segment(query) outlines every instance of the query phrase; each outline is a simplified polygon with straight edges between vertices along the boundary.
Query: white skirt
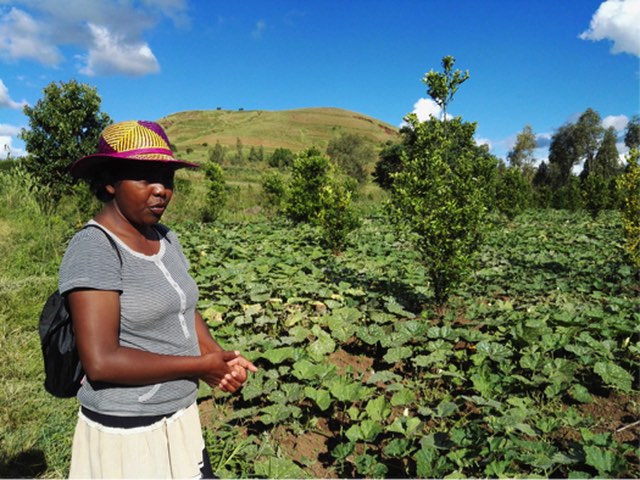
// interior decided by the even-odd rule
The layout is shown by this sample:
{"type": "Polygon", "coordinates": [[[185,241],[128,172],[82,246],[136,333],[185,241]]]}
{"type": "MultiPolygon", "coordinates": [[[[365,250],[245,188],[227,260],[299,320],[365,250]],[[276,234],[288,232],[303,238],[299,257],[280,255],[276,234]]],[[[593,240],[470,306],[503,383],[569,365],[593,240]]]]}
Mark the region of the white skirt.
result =
{"type": "Polygon", "coordinates": [[[198,409],[195,403],[188,407],[149,426],[130,428],[116,428],[104,426],[89,419],[80,411],[73,440],[71,464],[69,478],[200,478],[203,461],[202,456],[204,445],[198,409]]]}

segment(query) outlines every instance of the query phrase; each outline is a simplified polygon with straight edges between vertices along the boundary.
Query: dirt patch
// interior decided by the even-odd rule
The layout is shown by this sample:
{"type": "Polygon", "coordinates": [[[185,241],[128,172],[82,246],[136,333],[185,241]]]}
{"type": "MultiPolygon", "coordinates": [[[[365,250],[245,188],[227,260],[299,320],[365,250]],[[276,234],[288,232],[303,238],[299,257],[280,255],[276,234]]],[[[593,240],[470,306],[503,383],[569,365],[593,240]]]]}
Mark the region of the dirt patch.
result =
{"type": "Polygon", "coordinates": [[[373,359],[365,356],[353,355],[341,349],[339,349],[329,355],[328,360],[330,363],[336,366],[338,375],[343,375],[350,370],[353,372],[355,377],[359,377],[361,373],[364,382],[371,374],[371,368],[373,364],[373,359]]]}
{"type": "Polygon", "coordinates": [[[273,439],[288,457],[300,464],[305,466],[305,470],[315,478],[336,478],[336,472],[331,468],[327,468],[321,460],[329,455],[328,442],[332,435],[325,419],[320,418],[316,427],[311,431],[297,434],[281,426],[276,427],[272,433],[273,439]]]}
{"type": "Polygon", "coordinates": [[[594,396],[591,403],[581,405],[580,410],[584,413],[591,416],[597,424],[592,430],[596,433],[600,433],[609,432],[613,434],[613,438],[618,442],[629,443],[636,443],[640,442],[640,423],[635,423],[640,420],[640,395],[628,395],[611,392],[608,397],[600,397],[594,396]]]}

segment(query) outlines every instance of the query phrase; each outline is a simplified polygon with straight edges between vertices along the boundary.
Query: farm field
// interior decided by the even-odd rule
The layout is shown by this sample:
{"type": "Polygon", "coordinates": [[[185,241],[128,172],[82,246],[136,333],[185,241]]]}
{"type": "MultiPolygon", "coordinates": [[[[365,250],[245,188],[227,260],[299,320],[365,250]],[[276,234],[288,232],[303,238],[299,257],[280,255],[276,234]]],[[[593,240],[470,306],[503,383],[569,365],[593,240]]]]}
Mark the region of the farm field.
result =
{"type": "MultiPolygon", "coordinates": [[[[214,470],[219,477],[319,478],[336,477],[506,477],[639,478],[640,398],[638,390],[640,310],[640,284],[636,273],[622,261],[618,215],[608,212],[595,221],[582,212],[545,211],[524,213],[509,224],[497,220],[487,234],[475,272],[455,291],[447,308],[435,308],[423,268],[408,242],[397,235],[380,215],[367,217],[342,255],[334,257],[317,245],[314,228],[279,221],[223,222],[212,224],[170,223],[179,235],[200,289],[200,310],[223,346],[240,349],[261,368],[234,397],[202,387],[199,400],[214,470]]],[[[0,476],[64,477],[76,409],[75,402],[52,399],[43,391],[36,327],[37,313],[55,281],[55,269],[23,277],[7,276],[0,282],[0,316],[2,323],[0,376],[4,386],[0,395],[0,476]]]]}
{"type": "MultiPolygon", "coordinates": [[[[229,402],[214,395],[212,402],[212,427],[238,437],[234,444],[244,446],[237,456],[245,461],[254,455],[256,476],[375,477],[623,476],[638,477],[638,426],[624,429],[639,418],[638,365],[639,286],[630,268],[621,263],[615,216],[597,224],[584,215],[551,212],[523,215],[512,225],[498,225],[490,232],[476,272],[458,292],[444,313],[428,308],[431,294],[415,254],[379,219],[369,219],[354,237],[352,246],[340,257],[331,257],[315,245],[312,229],[258,224],[184,230],[182,238],[201,287],[202,310],[218,336],[250,353],[262,369],[238,397],[229,402]],[[262,448],[271,448],[277,458],[259,458],[262,448]]],[[[231,469],[221,453],[219,474],[235,476],[251,472],[231,469]]]]}

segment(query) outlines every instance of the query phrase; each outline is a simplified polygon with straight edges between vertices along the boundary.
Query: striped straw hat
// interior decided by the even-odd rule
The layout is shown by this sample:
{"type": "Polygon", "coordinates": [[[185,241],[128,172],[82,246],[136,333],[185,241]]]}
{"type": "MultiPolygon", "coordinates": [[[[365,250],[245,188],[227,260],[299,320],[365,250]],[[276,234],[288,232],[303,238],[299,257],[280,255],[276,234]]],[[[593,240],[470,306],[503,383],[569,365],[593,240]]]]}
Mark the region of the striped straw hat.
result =
{"type": "Polygon", "coordinates": [[[191,167],[198,167],[198,165],[176,159],[173,155],[168,138],[160,125],[154,122],[146,121],[125,121],[108,126],[102,132],[99,140],[98,153],[84,157],[74,162],[70,169],[71,174],[77,178],[92,178],[103,163],[114,161],[144,161],[158,163],[170,164],[176,168],[191,167]]]}

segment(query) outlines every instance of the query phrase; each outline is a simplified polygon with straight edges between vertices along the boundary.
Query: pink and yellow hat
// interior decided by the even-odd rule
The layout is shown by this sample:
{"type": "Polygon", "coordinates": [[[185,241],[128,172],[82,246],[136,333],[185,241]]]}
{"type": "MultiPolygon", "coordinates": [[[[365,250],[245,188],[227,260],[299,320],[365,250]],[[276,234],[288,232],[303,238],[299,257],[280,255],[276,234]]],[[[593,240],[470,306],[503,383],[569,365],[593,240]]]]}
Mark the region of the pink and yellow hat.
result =
{"type": "Polygon", "coordinates": [[[98,153],[86,156],[74,162],[70,169],[70,173],[77,178],[92,178],[97,170],[106,162],[119,161],[141,161],[170,164],[176,168],[193,167],[199,167],[199,165],[176,159],[173,155],[167,135],[159,124],[149,121],[124,121],[106,127],[101,134],[98,149],[98,153]]]}

